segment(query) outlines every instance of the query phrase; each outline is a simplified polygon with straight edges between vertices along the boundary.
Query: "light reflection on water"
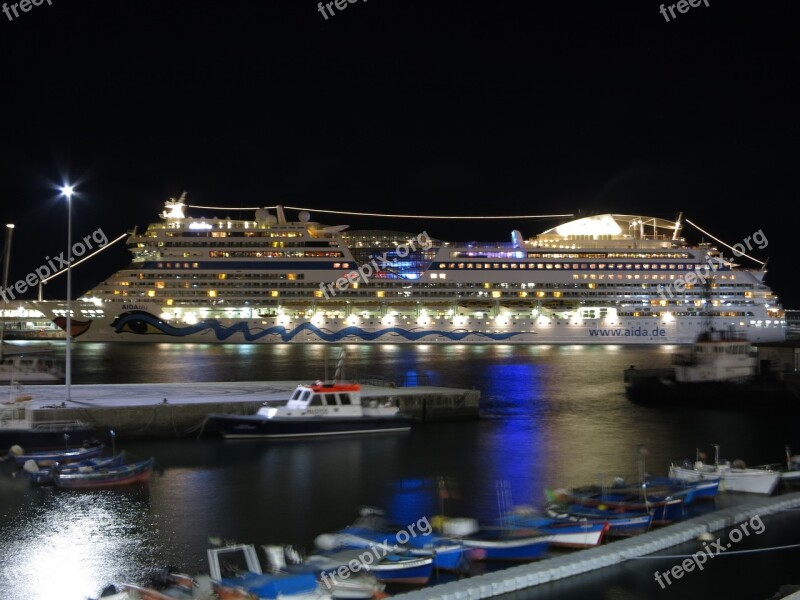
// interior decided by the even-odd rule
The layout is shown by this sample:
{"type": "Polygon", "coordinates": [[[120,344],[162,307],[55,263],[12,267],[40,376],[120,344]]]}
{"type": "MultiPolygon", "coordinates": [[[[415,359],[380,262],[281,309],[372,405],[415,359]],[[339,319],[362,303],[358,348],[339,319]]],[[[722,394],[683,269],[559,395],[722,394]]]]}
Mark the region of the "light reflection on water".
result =
{"type": "Polygon", "coordinates": [[[29,503],[22,511],[4,511],[2,519],[5,524],[0,541],[3,553],[0,595],[4,600],[73,599],[79,600],[96,596],[109,581],[130,581],[138,579],[143,569],[153,568],[156,563],[149,563],[148,541],[157,531],[152,526],[145,487],[120,493],[112,491],[78,492],[59,491],[49,488],[37,489],[25,494],[29,503]]]}

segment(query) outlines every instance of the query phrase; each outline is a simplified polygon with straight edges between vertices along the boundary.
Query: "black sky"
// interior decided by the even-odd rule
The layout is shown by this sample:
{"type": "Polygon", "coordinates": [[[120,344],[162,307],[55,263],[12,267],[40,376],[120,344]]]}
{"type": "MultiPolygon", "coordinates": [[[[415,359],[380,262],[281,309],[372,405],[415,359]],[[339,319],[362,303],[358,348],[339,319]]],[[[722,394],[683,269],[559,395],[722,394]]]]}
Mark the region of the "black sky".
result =
{"type": "MultiPolygon", "coordinates": [[[[770,244],[758,257],[770,257],[768,280],[788,307],[800,307],[800,287],[795,278],[798,144],[798,2],[709,2],[665,22],[657,2],[515,2],[359,0],[325,20],[311,0],[213,2],[204,0],[47,0],[11,22],[0,12],[0,103],[0,194],[3,221],[16,223],[11,281],[21,277],[66,246],[65,210],[51,187],[63,177],[80,180],[81,197],[73,199],[74,235],[82,236],[101,226],[110,237],[154,220],[165,199],[187,189],[192,203],[230,206],[289,205],[399,213],[484,214],[625,212],[675,218],[679,212],[733,244],[762,229],[770,244]]],[[[514,227],[531,236],[554,223],[464,223],[382,222],[319,216],[322,222],[422,231],[444,239],[506,239],[514,227]]],[[[78,293],[127,264],[127,252],[121,247],[73,272],[78,293]]],[[[52,284],[45,295],[63,297],[63,284],[52,284]]]]}

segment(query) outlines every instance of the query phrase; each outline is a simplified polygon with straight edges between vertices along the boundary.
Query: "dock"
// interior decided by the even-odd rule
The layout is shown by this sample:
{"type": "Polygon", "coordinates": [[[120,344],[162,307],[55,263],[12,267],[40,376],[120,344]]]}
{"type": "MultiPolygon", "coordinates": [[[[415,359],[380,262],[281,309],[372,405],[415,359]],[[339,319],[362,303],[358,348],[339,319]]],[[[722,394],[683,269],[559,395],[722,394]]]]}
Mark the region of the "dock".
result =
{"type": "MultiPolygon", "coordinates": [[[[696,539],[702,535],[735,526],[751,518],[800,507],[800,492],[778,496],[754,499],[742,504],[690,519],[630,538],[532,563],[394,596],[397,600],[473,600],[492,597],[529,588],[638,558],[696,539]]],[[[789,597],[800,598],[800,593],[789,597]]]]}
{"type": "MultiPolygon", "coordinates": [[[[115,430],[116,434],[130,438],[155,438],[195,436],[212,431],[212,425],[207,419],[208,414],[255,414],[264,403],[281,403],[286,401],[297,386],[308,381],[263,381],[259,382],[223,382],[71,385],[71,401],[66,401],[64,385],[31,385],[19,387],[0,386],[0,397],[11,403],[2,405],[6,410],[15,406],[25,406],[33,422],[59,420],[80,420],[92,425],[99,431],[115,430]]],[[[391,399],[396,402],[402,412],[422,422],[479,418],[480,392],[476,390],[427,386],[415,387],[396,387],[377,381],[382,385],[362,384],[362,402],[391,399]]]]}

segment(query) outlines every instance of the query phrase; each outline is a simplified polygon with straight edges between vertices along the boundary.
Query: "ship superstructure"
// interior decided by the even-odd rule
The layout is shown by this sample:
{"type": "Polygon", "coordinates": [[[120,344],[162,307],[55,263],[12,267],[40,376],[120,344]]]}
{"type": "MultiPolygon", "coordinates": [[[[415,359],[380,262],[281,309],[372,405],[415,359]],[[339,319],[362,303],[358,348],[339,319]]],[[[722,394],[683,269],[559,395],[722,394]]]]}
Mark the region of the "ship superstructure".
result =
{"type": "MultiPolygon", "coordinates": [[[[73,303],[73,335],[78,341],[240,342],[345,342],[390,343],[415,342],[620,344],[624,343],[691,343],[702,330],[740,330],[752,341],[784,340],[786,327],[782,306],[764,281],[764,270],[745,269],[706,244],[690,245],[680,235],[680,223],[650,217],[607,214],[574,219],[526,240],[517,230],[506,243],[444,242],[422,232],[348,231],[346,226],[324,226],[302,210],[292,222],[281,207],[254,211],[253,220],[189,217],[185,197],[168,201],[159,221],[128,237],[132,262],[73,303]]],[[[34,302],[38,309],[60,323],[65,322],[66,302],[34,302]]]]}

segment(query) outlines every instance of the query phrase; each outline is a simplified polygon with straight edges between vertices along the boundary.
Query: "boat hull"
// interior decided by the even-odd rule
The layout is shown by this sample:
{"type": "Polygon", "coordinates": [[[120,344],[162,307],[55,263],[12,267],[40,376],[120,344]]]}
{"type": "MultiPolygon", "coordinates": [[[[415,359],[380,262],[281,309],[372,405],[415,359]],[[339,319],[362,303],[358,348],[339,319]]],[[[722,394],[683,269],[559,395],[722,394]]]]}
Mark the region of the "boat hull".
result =
{"type": "Polygon", "coordinates": [[[51,466],[55,463],[72,463],[97,457],[103,452],[104,446],[100,444],[92,446],[60,450],[46,451],[25,453],[18,455],[14,455],[14,460],[17,465],[21,466],[30,460],[35,461],[37,465],[47,467],[51,466]]]}
{"type": "Polygon", "coordinates": [[[568,548],[587,548],[598,545],[601,543],[604,536],[610,528],[607,523],[587,523],[585,524],[571,524],[567,525],[557,524],[541,529],[544,540],[549,541],[552,546],[568,548]]]}
{"type": "Polygon", "coordinates": [[[268,418],[257,415],[210,415],[209,418],[216,426],[221,435],[226,439],[282,439],[395,432],[410,431],[412,419],[404,416],[382,417],[308,417],[268,418]]]}
{"type": "Polygon", "coordinates": [[[774,492],[781,478],[781,473],[772,471],[762,471],[755,469],[733,469],[721,472],[705,472],[672,465],[670,469],[670,477],[687,481],[720,480],[719,489],[724,491],[752,493],[769,495],[774,492]]]}
{"type": "Polygon", "coordinates": [[[72,472],[56,473],[52,477],[56,487],[71,489],[87,489],[111,487],[126,485],[148,481],[152,474],[154,463],[153,459],[127,465],[98,469],[89,473],[72,472]]]}
{"type": "Polygon", "coordinates": [[[765,403],[777,404],[796,403],[798,399],[789,386],[777,379],[768,377],[755,377],[737,382],[706,382],[684,383],[675,381],[671,370],[661,370],[660,374],[628,368],[625,372],[626,395],[631,401],[641,405],[656,406],[691,406],[721,408],[745,408],[762,409],[765,403]]]}
{"type": "Polygon", "coordinates": [[[543,536],[511,538],[504,539],[495,539],[465,538],[460,541],[471,550],[469,554],[470,559],[475,560],[527,561],[542,558],[550,547],[550,541],[543,536]]]}
{"type": "Polygon", "coordinates": [[[64,448],[65,441],[64,436],[69,435],[72,443],[79,443],[91,441],[95,438],[96,432],[89,425],[81,424],[64,425],[60,424],[51,426],[42,423],[41,425],[34,424],[34,428],[19,428],[13,427],[5,428],[0,425],[0,452],[4,452],[16,444],[26,450],[46,450],[64,448]]]}

